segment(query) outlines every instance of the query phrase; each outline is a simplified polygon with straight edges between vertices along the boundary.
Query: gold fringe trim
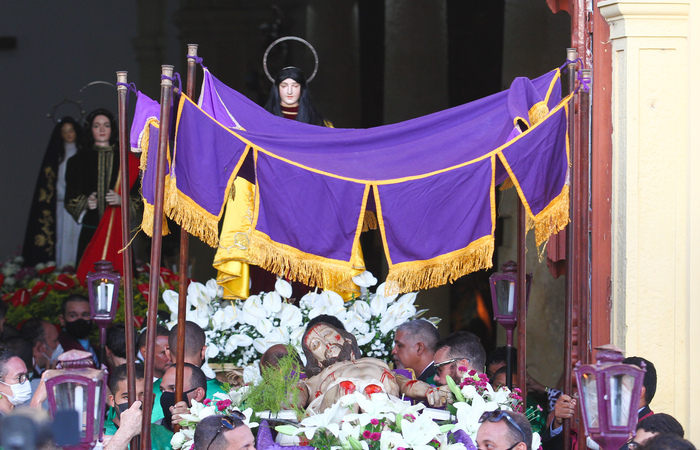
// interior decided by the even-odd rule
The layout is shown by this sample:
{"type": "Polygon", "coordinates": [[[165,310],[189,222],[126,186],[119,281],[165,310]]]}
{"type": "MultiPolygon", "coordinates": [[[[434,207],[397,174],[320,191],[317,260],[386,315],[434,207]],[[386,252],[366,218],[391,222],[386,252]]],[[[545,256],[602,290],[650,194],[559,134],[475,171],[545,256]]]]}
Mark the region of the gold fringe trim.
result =
{"type": "Polygon", "coordinates": [[[377,218],[373,211],[365,211],[365,213],[362,228],[362,233],[370,230],[376,230],[378,226],[377,218]]]}
{"type": "Polygon", "coordinates": [[[536,103],[532,106],[528,112],[528,116],[530,125],[530,127],[534,126],[546,117],[549,112],[549,109],[545,101],[540,102],[536,103]]]}
{"type": "MultiPolygon", "coordinates": [[[[154,216],[154,206],[147,203],[144,198],[143,202],[144,204],[144,208],[142,221],[141,228],[147,236],[153,238],[154,216]]],[[[170,234],[170,231],[167,222],[164,217],[162,228],[162,235],[164,236],[170,234]]]]}
{"type": "Polygon", "coordinates": [[[173,182],[166,179],[166,190],[165,197],[168,208],[164,207],[166,211],[167,216],[177,223],[190,234],[198,238],[212,247],[217,247],[219,242],[218,235],[218,220],[211,218],[207,212],[198,207],[190,200],[186,198],[177,191],[173,182]]]}
{"type": "Polygon", "coordinates": [[[514,184],[511,178],[509,176],[501,185],[500,189],[498,190],[503,191],[514,187],[514,184]]]}
{"type": "Polygon", "coordinates": [[[275,242],[263,233],[253,230],[250,237],[249,255],[252,262],[266,270],[310,286],[317,286],[321,288],[331,288],[339,286],[345,286],[352,281],[352,277],[358,275],[360,271],[353,269],[350,263],[326,258],[306,253],[287,245],[275,242]]]}
{"type": "Polygon", "coordinates": [[[562,230],[569,222],[569,185],[564,185],[561,193],[551,201],[549,205],[544,209],[533,219],[528,216],[527,225],[528,231],[534,227],[536,244],[539,247],[546,244],[551,235],[555,234],[562,230]]]}
{"type": "Polygon", "coordinates": [[[453,282],[460,277],[475,271],[492,267],[492,260],[494,249],[494,240],[493,236],[488,235],[474,241],[465,248],[424,261],[414,261],[396,264],[389,268],[389,272],[386,281],[386,291],[390,294],[409,292],[436,287],[453,282]]]}

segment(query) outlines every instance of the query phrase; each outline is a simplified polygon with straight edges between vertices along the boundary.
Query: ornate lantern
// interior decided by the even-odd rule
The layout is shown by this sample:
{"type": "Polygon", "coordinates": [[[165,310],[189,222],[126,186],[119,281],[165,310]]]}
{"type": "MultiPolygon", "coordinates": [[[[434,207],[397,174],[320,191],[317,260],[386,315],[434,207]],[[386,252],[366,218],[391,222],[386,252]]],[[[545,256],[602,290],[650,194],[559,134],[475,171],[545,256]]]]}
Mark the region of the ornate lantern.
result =
{"type": "Polygon", "coordinates": [[[114,319],[117,311],[119,290],[121,277],[117,272],[113,271],[112,263],[108,261],[99,261],[94,264],[94,272],[90,272],[87,277],[87,284],[89,296],[90,310],[92,320],[97,324],[100,329],[100,362],[105,363],[106,328],[114,319]]]}
{"type": "Polygon", "coordinates": [[[89,449],[102,439],[105,411],[105,384],[107,377],[106,371],[95,369],[91,353],[78,350],[71,350],[59,356],[59,369],[49,371],[46,375],[46,387],[50,413],[53,419],[57,413],[65,411],[76,411],[78,415],[78,431],[80,438],[80,444],[66,448],[77,449],[89,449]]]}
{"type": "MultiPolygon", "coordinates": [[[[513,261],[509,261],[501,266],[502,272],[497,272],[490,276],[491,295],[495,320],[506,329],[507,345],[506,370],[506,378],[509,389],[512,389],[512,379],[511,352],[513,340],[513,331],[517,325],[517,312],[518,304],[517,300],[518,290],[517,264],[513,261]]],[[[530,289],[532,278],[532,273],[526,275],[526,305],[529,304],[530,289]]]]}
{"type": "Polygon", "coordinates": [[[624,357],[621,349],[611,344],[597,348],[596,365],[581,365],[580,360],[574,369],[578,385],[579,396],[581,400],[582,412],[586,433],[590,437],[604,449],[617,449],[628,440],[630,435],[635,432],[638,418],[638,410],[645,369],[629,364],[622,363],[624,357]]]}

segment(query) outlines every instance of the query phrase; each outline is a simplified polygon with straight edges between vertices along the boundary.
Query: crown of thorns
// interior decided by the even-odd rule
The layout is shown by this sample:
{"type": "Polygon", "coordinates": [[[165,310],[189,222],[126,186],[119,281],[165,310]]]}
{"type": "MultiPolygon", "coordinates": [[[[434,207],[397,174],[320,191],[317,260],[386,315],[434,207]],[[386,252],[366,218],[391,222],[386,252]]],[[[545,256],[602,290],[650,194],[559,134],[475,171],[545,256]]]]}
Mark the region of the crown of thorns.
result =
{"type": "Polygon", "coordinates": [[[293,40],[298,41],[304,44],[310,49],[313,54],[315,63],[314,69],[311,75],[307,78],[306,82],[308,83],[312,81],[316,74],[319,66],[319,61],[317,53],[313,46],[307,41],[301,38],[294,36],[287,36],[278,39],[271,43],[266,50],[264,54],[263,61],[263,65],[264,71],[268,79],[274,84],[274,79],[269,72],[267,62],[268,56],[272,48],[279,43],[289,40],[293,40]]]}

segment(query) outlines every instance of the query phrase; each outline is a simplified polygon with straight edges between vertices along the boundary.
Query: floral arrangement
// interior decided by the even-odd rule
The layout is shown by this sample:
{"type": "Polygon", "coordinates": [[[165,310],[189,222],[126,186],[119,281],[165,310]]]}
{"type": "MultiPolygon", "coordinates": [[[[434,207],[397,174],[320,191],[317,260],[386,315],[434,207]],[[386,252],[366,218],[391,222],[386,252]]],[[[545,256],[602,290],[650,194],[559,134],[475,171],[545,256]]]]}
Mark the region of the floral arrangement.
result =
{"type": "MultiPolygon", "coordinates": [[[[57,324],[62,301],[66,296],[75,294],[88,295],[84,280],[77,280],[74,267],[70,266],[58,268],[55,262],[51,261],[23,268],[24,261],[21,256],[16,256],[0,263],[0,298],[8,305],[7,322],[13,325],[17,325],[32,317],[38,317],[57,324]]],[[[146,315],[150,269],[145,263],[136,266],[134,283],[137,289],[134,290],[134,314],[139,326],[146,315]]],[[[160,290],[177,289],[177,275],[162,267],[160,273],[160,290]]],[[[120,293],[120,303],[115,322],[124,322],[123,288],[120,293]]]]}
{"type": "MultiPolygon", "coordinates": [[[[222,288],[212,279],[205,284],[193,282],[188,287],[186,319],[196,322],[204,329],[207,340],[207,356],[212,363],[232,363],[237,366],[244,367],[255,363],[267,349],[276,344],[293,345],[302,357],[301,338],[309,320],[321,314],[333,315],[343,323],[347,330],[355,335],[364,356],[388,359],[393,345],[394,329],[404,322],[421,315],[424,311],[417,311],[414,303],[417,294],[387,295],[383,283],[372,294],[367,288],[378,282],[368,271],[353,279],[362,289],[362,295],[347,302],[338,294],[332,291],[310,292],[301,298],[298,306],[291,303],[292,287],[287,281],[278,278],[274,291],[252,295],[244,301],[224,300],[222,288]]],[[[171,313],[170,325],[176,324],[178,311],[178,294],[174,291],[164,291],[163,298],[171,313]]]]}
{"type": "Polygon", "coordinates": [[[228,396],[220,393],[213,394],[213,399],[205,399],[202,403],[192,400],[192,404],[190,409],[190,413],[182,415],[181,428],[171,439],[171,445],[174,450],[182,449],[189,450],[194,449],[194,434],[197,424],[203,419],[211,415],[230,415],[235,411],[240,411],[246,417],[242,420],[251,428],[257,427],[258,423],[252,420],[254,418],[252,409],[240,410],[241,403],[246,393],[246,387],[231,390],[228,396]]]}
{"type": "MultiPolygon", "coordinates": [[[[488,377],[484,374],[479,374],[463,366],[459,368],[464,374],[458,387],[451,377],[447,376],[447,383],[454,396],[455,402],[447,407],[456,420],[455,429],[462,430],[475,442],[478,429],[480,425],[479,420],[485,411],[504,410],[513,411],[521,413],[524,411],[524,404],[520,389],[516,388],[511,392],[508,387],[504,386],[495,391],[489,382],[488,377]]],[[[533,433],[532,449],[535,450],[539,448],[541,440],[539,434],[533,433]]]]}
{"type": "Polygon", "coordinates": [[[390,397],[383,393],[372,394],[371,399],[358,392],[340,398],[335,404],[322,413],[304,418],[298,425],[281,425],[274,428],[280,433],[292,436],[301,436],[303,441],[312,447],[322,449],[341,448],[349,450],[410,449],[458,449],[475,448],[468,439],[460,439],[450,432],[456,426],[452,423],[439,424],[436,420],[440,419],[444,411],[430,409],[421,404],[413,405],[409,402],[390,397]]]}

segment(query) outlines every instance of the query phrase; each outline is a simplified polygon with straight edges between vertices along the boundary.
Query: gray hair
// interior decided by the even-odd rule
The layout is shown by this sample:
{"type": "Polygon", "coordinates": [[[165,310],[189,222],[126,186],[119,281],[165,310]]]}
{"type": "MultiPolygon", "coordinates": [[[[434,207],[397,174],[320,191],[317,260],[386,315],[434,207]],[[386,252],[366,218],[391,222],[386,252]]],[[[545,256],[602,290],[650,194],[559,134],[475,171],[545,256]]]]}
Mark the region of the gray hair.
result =
{"type": "Polygon", "coordinates": [[[440,338],[438,330],[430,321],[422,318],[405,322],[398,327],[396,331],[400,331],[405,334],[412,343],[422,342],[429,351],[433,353],[437,350],[436,346],[440,338]]]}

